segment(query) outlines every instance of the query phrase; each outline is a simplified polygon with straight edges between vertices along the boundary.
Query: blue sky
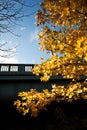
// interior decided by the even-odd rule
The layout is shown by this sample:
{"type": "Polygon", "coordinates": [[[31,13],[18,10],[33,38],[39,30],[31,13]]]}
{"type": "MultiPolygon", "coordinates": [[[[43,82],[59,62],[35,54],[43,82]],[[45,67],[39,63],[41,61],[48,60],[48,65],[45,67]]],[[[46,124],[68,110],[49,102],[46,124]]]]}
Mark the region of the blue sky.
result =
{"type": "MultiPolygon", "coordinates": [[[[7,58],[9,59],[4,58],[6,59],[1,59],[0,61],[4,62],[5,63],[21,63],[26,64],[39,63],[41,62],[40,57],[43,57],[47,59],[50,56],[45,53],[46,52],[41,52],[39,49],[39,44],[38,46],[39,40],[38,42],[37,36],[39,29],[40,28],[35,25],[36,20],[35,19],[35,13],[34,14],[28,17],[22,18],[24,19],[17,24],[23,25],[21,26],[15,26],[13,30],[15,34],[17,34],[21,36],[17,37],[9,33],[3,34],[0,36],[0,42],[8,42],[8,46],[13,47],[16,45],[18,45],[18,47],[17,47],[15,56],[11,57],[7,58]]],[[[26,8],[25,11],[26,14],[30,13],[31,14],[32,12],[36,12],[39,8],[40,8],[39,3],[44,0],[25,0],[27,4],[33,5],[33,4],[37,3],[37,5],[31,8],[26,8]]]]}

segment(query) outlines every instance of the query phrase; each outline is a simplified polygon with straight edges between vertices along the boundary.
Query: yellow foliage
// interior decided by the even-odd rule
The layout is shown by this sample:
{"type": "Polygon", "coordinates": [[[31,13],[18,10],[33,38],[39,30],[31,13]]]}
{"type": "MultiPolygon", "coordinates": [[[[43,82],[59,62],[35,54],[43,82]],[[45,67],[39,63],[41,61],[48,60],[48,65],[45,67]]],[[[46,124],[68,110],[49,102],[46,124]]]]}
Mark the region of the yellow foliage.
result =
{"type": "Polygon", "coordinates": [[[51,102],[55,101],[59,102],[63,100],[70,102],[73,100],[77,100],[81,98],[86,99],[87,99],[87,81],[80,83],[79,80],[81,76],[82,75],[87,76],[87,1],[85,0],[44,0],[44,2],[40,4],[41,8],[41,9],[37,11],[36,16],[36,22],[37,26],[43,25],[39,34],[38,37],[41,52],[42,51],[46,50],[46,51],[51,53],[51,57],[45,61],[44,61],[40,64],[35,65],[33,69],[31,70],[34,75],[40,76],[41,81],[47,82],[50,78],[51,76],[55,76],[62,75],[64,79],[65,78],[71,78],[73,82],[74,78],[77,81],[74,83],[70,82],[67,86],[68,87],[62,86],[53,85],[51,91],[45,90],[42,91],[44,92],[39,92],[33,89],[27,92],[21,92],[17,95],[22,98],[21,99],[14,102],[14,104],[19,112],[21,112],[25,115],[29,112],[32,116],[36,117],[40,111],[42,109],[46,109],[46,105],[51,103],[51,102]]]}
{"type": "Polygon", "coordinates": [[[46,109],[46,105],[47,105],[53,102],[54,101],[60,102],[64,100],[68,102],[71,102],[73,100],[77,100],[81,98],[86,99],[87,99],[87,81],[85,81],[82,83],[79,82],[74,84],[75,83],[70,83],[66,88],[63,86],[52,85],[52,90],[50,91],[47,89],[43,90],[43,92],[38,92],[38,91],[34,94],[32,90],[27,92],[27,96],[25,91],[23,94],[23,96],[25,92],[25,96],[24,96],[26,100],[24,101],[22,97],[22,92],[21,95],[19,93],[20,100],[15,101],[14,104],[19,112],[20,112],[24,115],[27,115],[25,114],[30,113],[30,115],[35,117],[38,116],[39,113],[41,109],[48,110],[46,109]]]}

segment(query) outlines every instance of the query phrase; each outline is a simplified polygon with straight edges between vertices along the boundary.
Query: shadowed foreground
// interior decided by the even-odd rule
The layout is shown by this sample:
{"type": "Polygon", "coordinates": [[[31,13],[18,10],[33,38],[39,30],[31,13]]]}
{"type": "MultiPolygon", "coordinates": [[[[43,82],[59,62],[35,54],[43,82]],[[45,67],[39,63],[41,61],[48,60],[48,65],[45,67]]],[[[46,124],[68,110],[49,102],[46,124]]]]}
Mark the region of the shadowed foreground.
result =
{"type": "Polygon", "coordinates": [[[12,130],[78,130],[76,129],[83,130],[87,130],[87,103],[85,101],[77,100],[79,101],[74,101],[71,103],[64,102],[57,104],[59,103],[53,103],[49,106],[48,107],[48,111],[44,111],[44,110],[40,112],[38,117],[34,118],[32,117],[28,114],[25,116],[22,115],[16,111],[15,106],[13,106],[12,102],[6,103],[8,102],[4,102],[0,104],[0,119],[1,121],[0,126],[0,130],[5,130],[3,129],[12,130]]]}
{"type": "MultiPolygon", "coordinates": [[[[79,100],[68,103],[64,101],[60,103],[53,103],[49,106],[47,107],[48,109],[48,111],[44,111],[44,110],[39,113],[38,117],[34,118],[35,117],[30,117],[29,113],[25,116],[21,115],[21,113],[18,113],[18,112],[13,104],[14,102],[17,98],[18,92],[23,91],[29,91],[31,88],[41,91],[46,88],[51,89],[51,85],[53,84],[62,85],[66,86],[71,80],[67,79],[63,79],[61,76],[50,78],[52,79],[48,82],[40,82],[40,78],[30,73],[29,70],[27,73],[27,69],[31,68],[34,65],[12,65],[8,64],[2,65],[1,63],[0,68],[0,130],[87,130],[87,101],[85,100],[79,100]]],[[[85,78],[81,79],[84,80],[84,79],[85,78]]]]}

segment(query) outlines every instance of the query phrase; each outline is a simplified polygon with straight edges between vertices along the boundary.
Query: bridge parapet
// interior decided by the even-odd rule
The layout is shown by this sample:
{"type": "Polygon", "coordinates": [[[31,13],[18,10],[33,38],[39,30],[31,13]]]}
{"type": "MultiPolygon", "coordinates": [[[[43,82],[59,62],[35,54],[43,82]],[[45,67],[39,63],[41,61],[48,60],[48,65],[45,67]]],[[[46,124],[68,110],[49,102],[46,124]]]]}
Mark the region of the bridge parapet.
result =
{"type": "Polygon", "coordinates": [[[30,69],[34,67],[34,64],[0,64],[0,74],[7,74],[5,73],[9,74],[7,73],[13,73],[17,74],[18,72],[18,74],[25,73],[31,73],[30,70],[30,69]]]}
{"type": "MultiPolygon", "coordinates": [[[[35,80],[40,79],[40,76],[37,76],[35,75],[30,71],[32,67],[33,69],[34,65],[35,64],[0,64],[0,80],[35,80]]],[[[56,76],[52,76],[51,79],[52,80],[64,80],[62,81],[66,80],[70,80],[72,79],[68,79],[64,78],[60,75],[56,76]]],[[[86,79],[87,77],[87,76],[81,76],[81,79],[86,79]]]]}
{"type": "Polygon", "coordinates": [[[34,67],[34,64],[0,64],[0,81],[5,80],[24,80],[28,79],[26,80],[31,79],[29,80],[33,79],[37,79],[38,78],[39,80],[39,77],[35,78],[37,77],[29,70],[34,67]]]}

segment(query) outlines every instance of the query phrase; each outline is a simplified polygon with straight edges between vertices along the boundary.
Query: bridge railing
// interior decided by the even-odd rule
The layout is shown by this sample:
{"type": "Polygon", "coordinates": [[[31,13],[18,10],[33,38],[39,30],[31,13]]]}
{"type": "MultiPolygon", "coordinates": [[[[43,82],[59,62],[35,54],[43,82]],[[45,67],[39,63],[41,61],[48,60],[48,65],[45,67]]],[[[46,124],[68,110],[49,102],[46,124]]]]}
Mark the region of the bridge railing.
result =
{"type": "Polygon", "coordinates": [[[12,73],[17,74],[25,74],[29,73],[30,75],[31,71],[30,72],[31,68],[35,67],[34,66],[34,64],[0,64],[0,75],[7,74],[14,74],[12,73]]]}
{"type": "MultiPolygon", "coordinates": [[[[36,80],[40,78],[39,76],[36,76],[30,71],[32,67],[33,69],[34,65],[35,64],[0,64],[0,81],[3,80],[12,80],[10,79],[14,80],[25,79],[23,80],[28,79],[33,79],[31,80],[35,79],[36,79],[36,80]]],[[[65,79],[60,75],[56,76],[53,76],[50,78],[55,80],[55,79],[59,80],[58,79],[62,80],[66,80],[66,77],[65,79]]],[[[82,75],[81,78],[82,79],[87,79],[87,76],[82,75]]]]}

